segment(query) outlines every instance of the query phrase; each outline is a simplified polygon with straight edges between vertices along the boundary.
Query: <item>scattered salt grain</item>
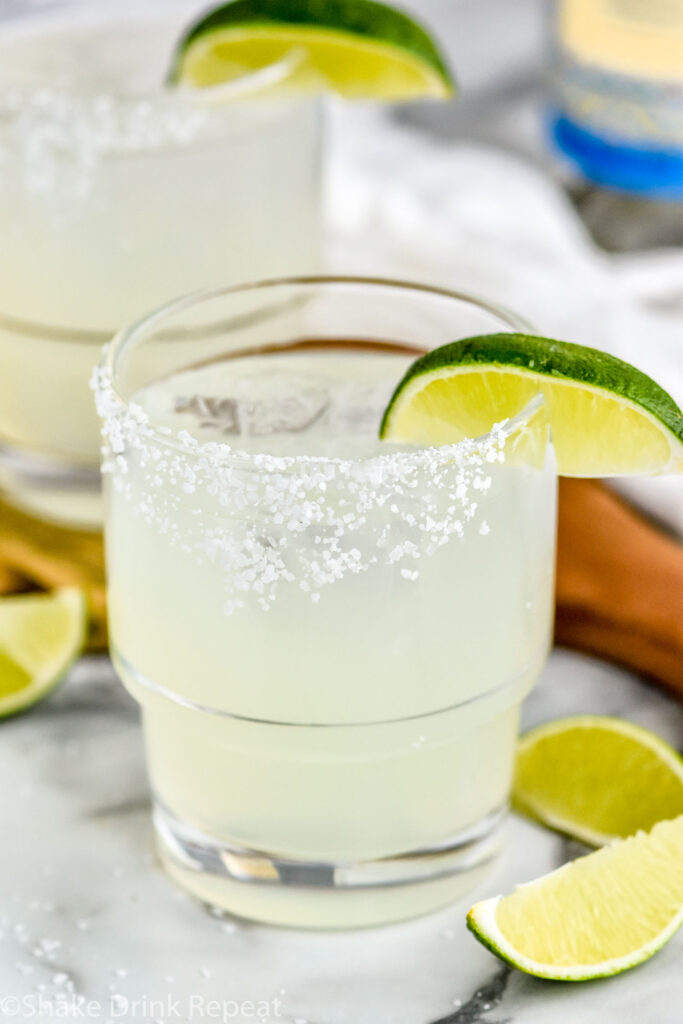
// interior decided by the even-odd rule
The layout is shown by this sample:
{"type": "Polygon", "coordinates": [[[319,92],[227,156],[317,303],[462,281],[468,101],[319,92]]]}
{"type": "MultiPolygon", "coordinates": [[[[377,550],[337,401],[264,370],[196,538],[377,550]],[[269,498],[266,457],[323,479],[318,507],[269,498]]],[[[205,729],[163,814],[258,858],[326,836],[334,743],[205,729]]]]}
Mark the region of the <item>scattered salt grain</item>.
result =
{"type": "Polygon", "coordinates": [[[111,1009],[116,1012],[117,1016],[126,1012],[128,1008],[128,1000],[121,994],[116,993],[111,996],[110,1005],[111,1003],[111,1009]]]}
{"type": "Polygon", "coordinates": [[[62,943],[58,939],[42,938],[32,950],[32,955],[39,959],[44,959],[48,961],[55,961],[57,952],[61,947],[62,943]]]}

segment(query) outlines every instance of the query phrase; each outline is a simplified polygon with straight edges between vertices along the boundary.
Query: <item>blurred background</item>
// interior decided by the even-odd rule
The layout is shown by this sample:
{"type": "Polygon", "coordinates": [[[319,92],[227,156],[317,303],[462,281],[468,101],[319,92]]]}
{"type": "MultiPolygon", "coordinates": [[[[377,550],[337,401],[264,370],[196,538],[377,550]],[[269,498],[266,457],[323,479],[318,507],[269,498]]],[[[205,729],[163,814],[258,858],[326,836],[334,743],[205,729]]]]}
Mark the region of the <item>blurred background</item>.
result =
{"type": "Polygon", "coordinates": [[[450,139],[467,138],[503,145],[540,161],[548,160],[538,110],[542,99],[547,36],[551,20],[553,0],[517,0],[514,4],[501,0],[409,0],[403,5],[435,30],[437,39],[442,40],[451,63],[456,70],[461,92],[458,102],[447,106],[425,105],[419,108],[407,108],[403,117],[407,122],[417,124],[450,139]]]}
{"type": "MultiPolygon", "coordinates": [[[[471,139],[499,145],[533,160],[562,180],[598,242],[608,249],[632,250],[655,245],[683,245],[683,5],[677,0],[598,0],[593,6],[580,0],[518,0],[513,4],[500,0],[408,0],[405,5],[434,28],[457,72],[461,90],[459,103],[407,108],[401,118],[447,139],[471,139]],[[654,145],[677,151],[677,164],[665,174],[666,187],[662,189],[658,173],[620,195],[596,187],[558,147],[550,145],[550,110],[562,89],[575,100],[579,88],[584,89],[583,108],[615,105],[611,112],[603,109],[603,136],[624,134],[635,147],[652,135],[652,124],[659,119],[662,132],[654,145]],[[591,74],[577,79],[576,67],[569,66],[576,54],[592,65],[591,74]],[[590,19],[604,13],[610,38],[600,39],[601,26],[590,19]],[[585,17],[585,26],[568,34],[567,20],[580,24],[585,17]],[[641,63],[642,51],[653,51],[649,68],[641,63]],[[627,104],[629,124],[621,125],[617,122],[627,104]],[[666,201],[653,201],[652,194],[667,190],[666,201]],[[586,53],[574,48],[578,40],[587,46],[586,53]]],[[[622,185],[618,164],[604,170],[606,185],[622,185]]]]}
{"type": "MultiPolygon", "coordinates": [[[[332,234],[348,239],[340,266],[399,272],[476,292],[519,310],[540,333],[605,349],[639,366],[683,401],[683,4],[680,0],[538,0],[408,0],[404,5],[434,31],[455,71],[460,90],[454,102],[410,104],[388,112],[339,110],[331,192],[332,234]]],[[[683,491],[678,480],[615,483],[620,490],[677,533],[683,533],[683,491]]]]}

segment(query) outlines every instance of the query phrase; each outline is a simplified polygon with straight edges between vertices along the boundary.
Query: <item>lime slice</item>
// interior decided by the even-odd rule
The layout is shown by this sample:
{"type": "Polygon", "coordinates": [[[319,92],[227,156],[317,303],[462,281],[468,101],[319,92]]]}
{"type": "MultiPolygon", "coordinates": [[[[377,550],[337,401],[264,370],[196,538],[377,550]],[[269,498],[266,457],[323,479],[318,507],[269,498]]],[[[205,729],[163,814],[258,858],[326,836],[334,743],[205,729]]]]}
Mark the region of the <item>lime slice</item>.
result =
{"type": "Polygon", "coordinates": [[[189,28],[176,49],[170,76],[172,82],[202,88],[226,83],[277,64],[295,51],[303,57],[291,68],[286,80],[287,90],[316,91],[326,87],[346,97],[391,100],[449,97],[454,91],[453,79],[439,51],[427,32],[409,17],[391,7],[368,0],[237,0],[215,9],[189,28]]]}
{"type": "Polygon", "coordinates": [[[398,386],[384,415],[379,436],[394,441],[439,446],[487,433],[494,424],[514,415],[539,391],[545,398],[560,473],[567,476],[602,476],[663,473],[683,470],[683,414],[671,397],[649,377],[631,365],[601,351],[569,343],[516,333],[475,337],[438,348],[415,361],[398,386]]]}
{"type": "Polygon", "coordinates": [[[683,923],[683,816],[656,824],[650,833],[643,832],[582,857],[531,883],[519,887],[508,897],[498,896],[478,903],[467,913],[467,926],[488,949],[518,969],[539,977],[557,980],[579,981],[616,974],[638,965],[658,951],[683,923]]]}
{"type": "Polygon", "coordinates": [[[32,594],[0,598],[0,719],[25,710],[52,690],[61,680],[69,667],[82,648],[85,638],[86,604],[83,592],[76,588],[65,588],[50,594],[32,594]]]}
{"type": "Polygon", "coordinates": [[[519,743],[513,792],[514,806],[545,824],[589,844],[598,846],[652,827],[657,821],[683,815],[683,760],[675,750],[653,733],[623,720],[604,716],[583,715],[548,722],[526,733],[519,743]]]}

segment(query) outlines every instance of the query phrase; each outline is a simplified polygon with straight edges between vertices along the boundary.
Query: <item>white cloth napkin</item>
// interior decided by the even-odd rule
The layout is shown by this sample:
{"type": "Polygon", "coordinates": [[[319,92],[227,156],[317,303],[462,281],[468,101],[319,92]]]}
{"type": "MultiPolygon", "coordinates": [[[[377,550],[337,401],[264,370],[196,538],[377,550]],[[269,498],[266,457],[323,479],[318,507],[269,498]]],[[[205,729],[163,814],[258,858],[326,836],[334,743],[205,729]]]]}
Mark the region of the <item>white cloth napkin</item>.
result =
{"type": "MultiPolygon", "coordinates": [[[[328,232],[327,270],[338,272],[392,275],[467,291],[511,308],[529,321],[537,333],[598,347],[629,361],[652,376],[683,405],[683,253],[665,250],[635,255],[608,255],[595,246],[560,186],[537,167],[503,151],[469,143],[445,145],[420,132],[396,126],[383,113],[367,107],[335,105],[330,109],[330,162],[326,204],[328,232]]],[[[683,477],[614,481],[616,488],[683,535],[683,477]]]]}

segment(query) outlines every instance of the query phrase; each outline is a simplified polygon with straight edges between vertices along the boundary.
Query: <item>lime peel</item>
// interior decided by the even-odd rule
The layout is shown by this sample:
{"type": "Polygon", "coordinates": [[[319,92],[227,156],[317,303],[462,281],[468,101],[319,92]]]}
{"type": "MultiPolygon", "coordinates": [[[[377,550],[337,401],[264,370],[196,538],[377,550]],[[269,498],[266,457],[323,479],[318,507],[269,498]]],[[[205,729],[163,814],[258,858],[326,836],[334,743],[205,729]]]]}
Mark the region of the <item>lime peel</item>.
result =
{"type": "Polygon", "coordinates": [[[519,743],[513,793],[514,808],[548,826],[590,845],[599,846],[652,827],[658,820],[683,815],[683,760],[674,748],[652,732],[628,721],[608,716],[578,715],[543,723],[522,736],[519,743]]]}
{"type": "Polygon", "coordinates": [[[87,603],[83,591],[75,587],[66,587],[50,593],[16,595],[0,599],[0,719],[28,709],[49,693],[61,682],[69,668],[82,649],[85,641],[87,620],[87,603]]]}
{"type": "Polygon", "coordinates": [[[176,48],[170,74],[170,82],[202,87],[220,84],[281,59],[294,48],[302,47],[308,53],[307,67],[301,75],[293,73],[288,84],[290,88],[299,86],[303,91],[316,91],[321,80],[342,95],[382,99],[406,99],[422,97],[446,97],[454,92],[454,81],[445,61],[429,34],[411,18],[389,6],[369,0],[235,0],[209,13],[191,26],[176,48]]]}
{"type": "Polygon", "coordinates": [[[625,362],[600,350],[520,333],[475,336],[434,350],[416,360],[397,387],[384,414],[379,435],[389,440],[440,445],[460,440],[464,436],[486,433],[492,423],[514,414],[535,393],[542,392],[546,400],[560,472],[564,475],[587,476],[683,471],[683,414],[669,394],[647,375],[625,362]]]}
{"type": "Polygon", "coordinates": [[[525,973],[552,980],[579,981],[615,975],[646,961],[669,940],[683,923],[683,816],[656,824],[650,833],[641,832],[574,861],[530,883],[518,887],[509,897],[498,896],[476,903],[467,914],[467,925],[479,941],[497,956],[525,973]]]}

